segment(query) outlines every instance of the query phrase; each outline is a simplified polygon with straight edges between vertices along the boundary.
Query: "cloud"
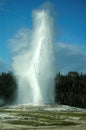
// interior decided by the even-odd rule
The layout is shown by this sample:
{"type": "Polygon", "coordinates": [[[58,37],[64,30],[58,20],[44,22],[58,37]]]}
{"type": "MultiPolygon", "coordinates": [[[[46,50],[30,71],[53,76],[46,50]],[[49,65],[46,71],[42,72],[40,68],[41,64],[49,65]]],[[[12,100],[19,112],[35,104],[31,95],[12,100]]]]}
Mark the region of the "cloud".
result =
{"type": "Polygon", "coordinates": [[[58,70],[59,71],[63,73],[65,73],[69,71],[76,71],[86,73],[86,56],[83,52],[82,49],[81,49],[77,46],[71,44],[61,43],[57,43],[56,46],[56,62],[58,70]]]}
{"type": "Polygon", "coordinates": [[[8,70],[8,66],[6,62],[2,59],[0,57],[0,72],[7,72],[8,70]]]}
{"type": "Polygon", "coordinates": [[[26,28],[24,28],[20,29],[18,32],[17,31],[15,35],[12,39],[8,39],[10,40],[8,41],[12,50],[12,53],[16,54],[21,51],[21,52],[26,48],[28,47],[28,43],[30,43],[31,39],[31,31],[30,30],[26,28]]]}
{"type": "MultiPolygon", "coordinates": [[[[86,73],[86,54],[84,54],[83,49],[83,47],[81,48],[78,46],[72,44],[60,43],[60,42],[56,44],[52,44],[55,45],[55,53],[56,61],[57,71],[59,71],[63,73],[67,73],[69,71],[76,71],[86,73]]],[[[13,38],[8,41],[10,41],[10,45],[12,45],[12,51],[14,54],[12,55],[15,55],[19,53],[24,56],[23,54],[25,54],[25,58],[27,54],[26,52],[23,52],[28,49],[30,53],[31,49],[30,47],[31,43],[30,45],[31,39],[31,34],[30,30],[24,28],[24,29],[19,30],[13,38]]]]}
{"type": "Polygon", "coordinates": [[[17,73],[19,73],[23,74],[23,69],[24,71],[27,67],[28,69],[28,63],[27,65],[28,59],[30,63],[31,58],[32,58],[30,54],[31,54],[30,52],[32,51],[31,46],[32,33],[29,29],[25,28],[20,29],[18,32],[17,31],[13,38],[9,39],[9,42],[8,40],[11,49],[12,55],[12,67],[15,72],[15,68],[17,71],[17,73]],[[21,63],[21,67],[20,65],[21,63]],[[22,66],[22,70],[21,68],[22,66]]]}

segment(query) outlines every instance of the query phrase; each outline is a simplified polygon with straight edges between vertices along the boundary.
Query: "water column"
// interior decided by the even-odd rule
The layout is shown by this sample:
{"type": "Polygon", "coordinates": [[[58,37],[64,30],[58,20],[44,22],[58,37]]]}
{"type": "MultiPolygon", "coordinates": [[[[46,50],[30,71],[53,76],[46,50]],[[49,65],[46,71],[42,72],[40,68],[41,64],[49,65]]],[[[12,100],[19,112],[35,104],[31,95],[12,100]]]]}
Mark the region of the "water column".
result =
{"type": "Polygon", "coordinates": [[[34,24],[34,28],[32,32],[33,32],[31,43],[28,43],[26,50],[25,47],[23,53],[18,53],[18,55],[14,56],[14,60],[13,65],[18,81],[18,96],[17,100],[18,104],[22,104],[29,103],[35,105],[51,104],[54,103],[54,81],[55,73],[54,69],[55,65],[54,63],[53,44],[53,19],[50,15],[49,11],[45,10],[36,10],[38,11],[34,11],[33,18],[34,16],[34,21],[33,19],[34,24]],[[29,45],[31,45],[31,50],[27,49],[29,45]],[[14,63],[16,63],[17,67],[15,67],[14,63]],[[21,72],[22,70],[22,74],[21,72]]]}

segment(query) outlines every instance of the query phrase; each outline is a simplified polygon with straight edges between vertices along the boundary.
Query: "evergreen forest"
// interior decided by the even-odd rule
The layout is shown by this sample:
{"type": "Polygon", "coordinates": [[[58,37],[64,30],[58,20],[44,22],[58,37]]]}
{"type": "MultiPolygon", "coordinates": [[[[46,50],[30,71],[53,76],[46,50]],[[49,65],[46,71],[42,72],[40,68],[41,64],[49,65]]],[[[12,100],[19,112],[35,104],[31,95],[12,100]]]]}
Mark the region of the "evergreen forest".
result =
{"type": "MultiPolygon", "coordinates": [[[[83,73],[79,74],[78,72],[70,72],[64,75],[59,72],[56,76],[55,79],[55,103],[57,104],[61,104],[73,106],[77,107],[86,108],[86,74],[81,74],[83,73]]],[[[15,77],[12,72],[8,72],[8,73],[3,72],[1,73],[0,74],[0,106],[9,105],[15,102],[17,95],[17,81],[15,77]]]]}

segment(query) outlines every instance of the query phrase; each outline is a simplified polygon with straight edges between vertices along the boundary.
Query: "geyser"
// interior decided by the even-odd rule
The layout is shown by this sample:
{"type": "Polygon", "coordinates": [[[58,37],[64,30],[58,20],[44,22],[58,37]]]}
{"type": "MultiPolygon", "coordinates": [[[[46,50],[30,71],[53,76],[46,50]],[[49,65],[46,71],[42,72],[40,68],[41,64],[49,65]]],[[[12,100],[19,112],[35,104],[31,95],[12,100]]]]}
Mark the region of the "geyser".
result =
{"type": "Polygon", "coordinates": [[[55,73],[54,69],[55,69],[53,49],[53,42],[54,44],[53,37],[53,19],[50,14],[49,11],[45,10],[40,10],[36,11],[33,11],[33,21],[34,23],[33,30],[30,37],[31,38],[27,37],[27,31],[26,31],[23,36],[21,32],[20,34],[21,39],[20,41],[17,35],[17,41],[20,48],[19,50],[16,46],[15,50],[16,50],[13,57],[13,68],[18,80],[18,94],[16,103],[19,104],[29,104],[37,105],[50,104],[54,103],[54,81],[55,73]]]}

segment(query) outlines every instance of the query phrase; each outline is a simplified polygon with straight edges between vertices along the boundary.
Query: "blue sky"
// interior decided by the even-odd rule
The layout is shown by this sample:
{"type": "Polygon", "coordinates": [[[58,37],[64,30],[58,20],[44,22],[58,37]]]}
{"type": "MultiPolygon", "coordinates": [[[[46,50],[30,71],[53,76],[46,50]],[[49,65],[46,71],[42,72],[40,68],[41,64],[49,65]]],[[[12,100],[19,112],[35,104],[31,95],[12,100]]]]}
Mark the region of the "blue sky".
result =
{"type": "Polygon", "coordinates": [[[38,9],[44,2],[52,2],[50,3],[54,5],[54,8],[52,9],[53,15],[54,13],[55,26],[56,38],[55,36],[56,48],[56,60],[59,71],[64,72],[64,73],[71,70],[82,72],[86,72],[86,26],[86,0],[40,0],[0,0],[0,71],[8,71],[11,67],[12,61],[12,57],[11,50],[9,46],[9,42],[8,42],[17,32],[23,28],[27,28],[31,29],[32,27],[32,12],[34,9],[38,9]]]}

